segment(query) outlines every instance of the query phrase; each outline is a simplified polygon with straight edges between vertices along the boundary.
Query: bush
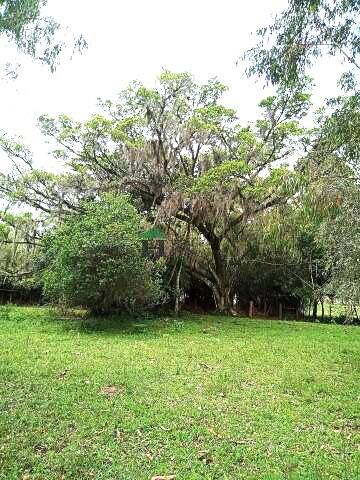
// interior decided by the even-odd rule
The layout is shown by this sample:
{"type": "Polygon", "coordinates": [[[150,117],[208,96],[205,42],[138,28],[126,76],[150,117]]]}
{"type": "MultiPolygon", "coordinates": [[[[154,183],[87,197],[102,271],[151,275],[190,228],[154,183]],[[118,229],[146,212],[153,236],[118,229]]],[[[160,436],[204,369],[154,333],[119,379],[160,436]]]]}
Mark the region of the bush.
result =
{"type": "Polygon", "coordinates": [[[149,307],[160,301],[162,295],[161,288],[161,276],[155,263],[143,256],[140,234],[144,229],[143,219],[126,196],[107,195],[98,201],[85,203],[81,213],[73,215],[46,236],[43,249],[39,259],[40,273],[44,294],[49,300],[67,306],[85,306],[95,313],[106,313],[120,309],[133,310],[140,307],[149,307]]]}

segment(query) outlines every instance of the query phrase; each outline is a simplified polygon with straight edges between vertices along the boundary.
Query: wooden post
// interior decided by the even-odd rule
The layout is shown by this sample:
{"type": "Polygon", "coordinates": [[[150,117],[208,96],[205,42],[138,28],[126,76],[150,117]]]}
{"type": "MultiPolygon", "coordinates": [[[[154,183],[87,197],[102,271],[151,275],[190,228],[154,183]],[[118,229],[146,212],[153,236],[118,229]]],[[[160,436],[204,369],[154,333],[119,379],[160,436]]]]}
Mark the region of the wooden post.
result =
{"type": "Polygon", "coordinates": [[[249,306],[249,317],[252,318],[253,316],[253,311],[254,303],[251,299],[249,306]]]}
{"type": "Polygon", "coordinates": [[[282,303],[279,303],[279,319],[282,319],[283,312],[282,303]]]}

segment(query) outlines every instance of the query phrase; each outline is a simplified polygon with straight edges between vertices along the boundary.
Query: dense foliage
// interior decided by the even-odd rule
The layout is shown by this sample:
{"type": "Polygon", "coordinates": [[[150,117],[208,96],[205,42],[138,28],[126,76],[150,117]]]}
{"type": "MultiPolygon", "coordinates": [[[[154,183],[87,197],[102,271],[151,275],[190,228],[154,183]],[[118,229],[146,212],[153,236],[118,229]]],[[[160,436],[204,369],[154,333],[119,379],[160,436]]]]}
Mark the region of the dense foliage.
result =
{"type": "Polygon", "coordinates": [[[99,112],[82,124],[64,115],[54,119],[44,114],[40,119],[41,132],[58,146],[52,155],[65,166],[59,174],[36,168],[30,150],[7,137],[0,138],[0,146],[14,163],[13,171],[0,173],[0,194],[11,205],[22,205],[37,211],[32,220],[36,235],[23,231],[14,235],[5,214],[2,218],[8,229],[2,244],[24,245],[31,240],[33,246],[25,262],[20,254],[12,257],[13,285],[17,272],[33,270],[33,254],[39,247],[46,255],[45,293],[52,299],[67,298],[70,304],[78,303],[104,309],[137,303],[149,286],[149,303],[153,295],[150,270],[155,249],[164,264],[163,282],[176,311],[185,303],[227,312],[247,307],[251,299],[262,313],[276,310],[284,302],[298,315],[308,309],[316,318],[318,305],[335,299],[355,307],[359,301],[357,281],[358,233],[360,106],[357,83],[359,46],[358,1],[305,0],[300,3],[290,0],[288,7],[269,27],[259,30],[259,44],[246,53],[250,74],[261,75],[277,89],[260,103],[262,116],[252,124],[240,124],[235,111],[221,104],[226,87],[216,79],[198,85],[190,74],[163,71],[153,89],[135,81],[114,100],[101,101],[99,112]],[[104,200],[103,192],[110,192],[115,199],[131,194],[136,222],[163,233],[161,248],[150,242],[145,257],[132,257],[149,266],[149,276],[144,285],[134,274],[129,277],[129,291],[121,297],[126,276],[121,277],[105,254],[103,268],[90,280],[93,267],[101,264],[93,251],[92,242],[99,247],[98,254],[102,256],[107,228],[101,215],[98,223],[91,219],[104,200]],[[311,80],[306,76],[314,59],[325,54],[341,56],[350,70],[339,79],[344,93],[327,101],[311,120],[311,80]],[[105,278],[107,298],[98,288],[97,274],[105,278]],[[82,253],[83,269],[78,271],[74,267],[77,250],[82,253]],[[66,262],[71,276],[60,273],[66,262]],[[82,279],[84,283],[78,291],[72,287],[82,279]],[[70,256],[65,253],[70,244],[74,246],[70,256]],[[110,280],[122,277],[119,284],[110,280]],[[72,237],[71,228],[79,233],[72,237]]]}
{"type": "Polygon", "coordinates": [[[210,80],[206,85],[197,85],[189,74],[178,74],[163,72],[155,89],[149,89],[140,84],[134,84],[121,94],[119,103],[103,102],[103,115],[97,115],[83,125],[63,116],[57,120],[47,117],[40,119],[45,134],[57,140],[60,148],[54,153],[71,167],[69,173],[56,175],[34,169],[31,163],[20,160],[19,171],[3,176],[1,189],[14,199],[59,216],[78,210],[83,198],[96,197],[103,189],[131,193],[136,200],[139,210],[151,221],[162,224],[169,234],[168,250],[185,272],[197,278],[211,290],[219,311],[230,311],[234,298],[234,261],[239,261],[246,252],[247,232],[254,220],[269,210],[285,204],[293,197],[305,180],[301,173],[287,167],[286,163],[299,146],[303,133],[299,122],[309,108],[309,94],[302,91],[303,85],[295,90],[279,89],[278,95],[265,99],[261,104],[263,116],[253,128],[240,126],[234,111],[221,105],[220,100],[225,87],[216,80],[210,80]],[[184,241],[187,245],[184,257],[184,241]]]}
{"type": "Polygon", "coordinates": [[[102,200],[82,205],[81,213],[71,216],[44,238],[38,263],[45,296],[54,302],[72,306],[82,305],[98,313],[125,308],[129,310],[139,307],[150,306],[160,301],[161,293],[160,282],[156,274],[154,265],[142,255],[141,233],[144,223],[139,215],[126,197],[106,195],[102,200]]]}
{"type": "Polygon", "coordinates": [[[315,249],[321,252],[321,280],[316,289],[315,299],[324,296],[337,299],[351,306],[357,317],[356,306],[359,302],[358,289],[358,262],[357,247],[359,237],[357,216],[360,187],[360,152],[359,148],[360,128],[359,76],[360,68],[360,3],[356,0],[337,1],[333,0],[289,0],[287,9],[278,16],[272,25],[258,30],[258,44],[246,53],[249,74],[261,76],[274,85],[285,85],[289,88],[294,88],[303,81],[316,59],[322,56],[332,56],[343,62],[342,74],[339,79],[342,95],[328,99],[318,114],[313,131],[306,140],[306,156],[302,162],[306,167],[312,180],[311,185],[305,195],[305,205],[313,210],[312,233],[315,249]],[[324,206],[327,212],[324,216],[324,206]]]}

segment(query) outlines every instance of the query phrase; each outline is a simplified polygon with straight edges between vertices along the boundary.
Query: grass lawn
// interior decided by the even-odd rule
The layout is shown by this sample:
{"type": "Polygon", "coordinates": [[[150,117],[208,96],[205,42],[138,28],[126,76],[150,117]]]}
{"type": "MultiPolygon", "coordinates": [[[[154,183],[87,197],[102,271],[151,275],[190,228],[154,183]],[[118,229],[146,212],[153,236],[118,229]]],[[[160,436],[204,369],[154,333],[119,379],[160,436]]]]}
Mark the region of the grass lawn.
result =
{"type": "Polygon", "coordinates": [[[147,480],[156,475],[176,475],[176,480],[231,479],[360,479],[359,365],[360,327],[207,316],[185,316],[178,320],[168,318],[127,321],[119,319],[97,320],[63,319],[46,309],[3,307],[0,313],[0,479],[13,480],[89,479],[104,480],[147,480]]]}

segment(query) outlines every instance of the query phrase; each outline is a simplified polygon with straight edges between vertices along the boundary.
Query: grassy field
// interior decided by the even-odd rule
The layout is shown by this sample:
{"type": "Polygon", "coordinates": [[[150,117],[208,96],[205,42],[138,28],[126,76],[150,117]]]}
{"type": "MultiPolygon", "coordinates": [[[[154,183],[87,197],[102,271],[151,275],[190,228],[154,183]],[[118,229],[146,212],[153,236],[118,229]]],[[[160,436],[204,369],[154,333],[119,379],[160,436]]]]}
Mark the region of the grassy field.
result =
{"type": "Polygon", "coordinates": [[[359,369],[360,327],[203,316],[185,316],[180,319],[95,320],[65,319],[46,309],[9,307],[0,309],[0,479],[12,480],[92,479],[101,480],[149,480],[156,475],[176,475],[176,480],[231,479],[360,479],[359,423],[359,369]]]}

